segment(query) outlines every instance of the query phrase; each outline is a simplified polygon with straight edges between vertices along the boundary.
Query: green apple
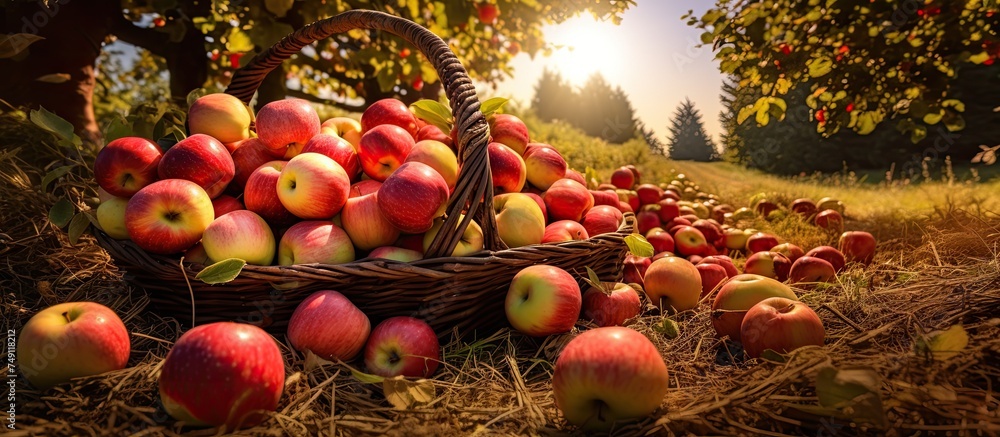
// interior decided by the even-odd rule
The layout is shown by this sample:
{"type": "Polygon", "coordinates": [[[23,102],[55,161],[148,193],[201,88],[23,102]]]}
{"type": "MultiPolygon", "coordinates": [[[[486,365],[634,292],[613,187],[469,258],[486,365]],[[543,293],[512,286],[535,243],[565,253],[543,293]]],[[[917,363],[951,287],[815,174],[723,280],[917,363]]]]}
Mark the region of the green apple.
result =
{"type": "Polygon", "coordinates": [[[506,193],[494,197],[493,203],[496,214],[497,227],[500,238],[508,247],[513,248],[536,244],[540,244],[544,236],[546,225],[545,216],[535,200],[523,193],[506,193]]]}
{"type": "MultiPolygon", "coordinates": [[[[451,255],[455,257],[467,256],[483,250],[484,246],[484,235],[481,226],[473,220],[467,226],[451,255]]],[[[444,222],[444,218],[439,218],[434,221],[433,227],[424,234],[422,247],[425,253],[429,249],[431,245],[443,226],[444,222]]],[[[456,228],[461,222],[465,216],[463,213],[456,223],[456,228]]]]}
{"type": "Polygon", "coordinates": [[[128,239],[129,236],[125,222],[125,211],[128,203],[128,199],[117,197],[113,197],[109,199],[101,202],[97,209],[96,214],[98,222],[104,232],[113,238],[118,239],[128,239]]]}

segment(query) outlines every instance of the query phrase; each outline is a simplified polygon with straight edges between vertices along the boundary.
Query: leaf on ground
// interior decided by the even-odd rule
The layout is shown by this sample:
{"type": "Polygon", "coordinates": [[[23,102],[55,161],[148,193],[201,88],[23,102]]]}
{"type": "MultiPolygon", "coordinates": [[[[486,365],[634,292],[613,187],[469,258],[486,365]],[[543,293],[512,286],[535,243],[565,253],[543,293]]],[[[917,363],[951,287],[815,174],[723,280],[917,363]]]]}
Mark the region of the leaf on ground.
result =
{"type": "Polygon", "coordinates": [[[368,374],[355,369],[351,368],[351,372],[353,377],[359,381],[365,383],[381,383],[386,379],[383,377],[378,375],[368,374]]]}
{"type": "Polygon", "coordinates": [[[36,110],[31,110],[29,117],[30,121],[37,126],[55,135],[62,140],[73,141],[74,131],[72,124],[59,116],[47,110],[43,106],[36,110]]]}
{"type": "Polygon", "coordinates": [[[238,277],[243,268],[246,264],[246,261],[236,258],[230,258],[215,263],[203,269],[197,274],[195,278],[207,284],[218,284],[227,283],[238,277]]]}
{"type": "Polygon", "coordinates": [[[881,428],[887,427],[887,420],[881,397],[881,380],[879,375],[874,369],[866,367],[839,369],[832,366],[828,366],[819,370],[816,380],[816,392],[821,406],[840,409],[847,417],[856,422],[870,423],[881,428]]]}
{"type": "Polygon", "coordinates": [[[396,410],[406,410],[416,406],[427,404],[433,400],[436,393],[436,391],[432,381],[424,379],[413,381],[401,377],[387,378],[383,380],[383,389],[385,397],[396,410]]]}
{"type": "Polygon", "coordinates": [[[68,235],[69,240],[72,245],[76,245],[78,242],[80,237],[87,229],[90,225],[91,222],[88,216],[87,212],[78,212],[72,219],[69,224],[68,235]]]}
{"type": "Polygon", "coordinates": [[[915,353],[922,356],[928,356],[939,361],[946,361],[960,354],[968,345],[969,341],[969,337],[965,329],[960,325],[955,325],[944,331],[934,331],[916,340],[914,344],[915,353]]]}
{"type": "Polygon", "coordinates": [[[75,210],[74,206],[67,198],[61,198],[50,209],[48,217],[50,222],[59,228],[63,228],[72,220],[75,210]]]}
{"type": "Polygon", "coordinates": [[[53,182],[59,178],[65,175],[76,166],[72,165],[68,165],[56,168],[48,172],[42,179],[40,187],[40,191],[45,192],[49,184],[53,182]]]}

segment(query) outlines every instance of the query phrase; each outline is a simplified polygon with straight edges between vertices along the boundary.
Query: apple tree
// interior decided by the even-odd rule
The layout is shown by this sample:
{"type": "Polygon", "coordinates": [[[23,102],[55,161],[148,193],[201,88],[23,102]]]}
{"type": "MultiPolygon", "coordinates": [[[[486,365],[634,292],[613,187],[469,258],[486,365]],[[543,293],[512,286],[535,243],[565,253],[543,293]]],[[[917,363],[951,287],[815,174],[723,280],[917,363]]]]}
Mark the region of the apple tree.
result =
{"type": "Polygon", "coordinates": [[[735,77],[739,88],[750,90],[760,97],[738,109],[736,121],[741,124],[752,118],[760,127],[785,116],[790,90],[800,86],[808,87],[806,102],[818,132],[829,136],[844,128],[863,135],[869,134],[881,123],[894,120],[895,126],[915,143],[926,137],[929,127],[941,123],[950,133],[963,129],[965,104],[951,94],[954,80],[960,79],[962,67],[976,64],[991,65],[1000,57],[1000,37],[996,34],[1000,20],[1000,7],[995,0],[973,0],[957,2],[942,0],[719,0],[717,5],[699,17],[691,13],[686,15],[689,24],[704,30],[701,41],[713,46],[722,71],[735,77]]]}

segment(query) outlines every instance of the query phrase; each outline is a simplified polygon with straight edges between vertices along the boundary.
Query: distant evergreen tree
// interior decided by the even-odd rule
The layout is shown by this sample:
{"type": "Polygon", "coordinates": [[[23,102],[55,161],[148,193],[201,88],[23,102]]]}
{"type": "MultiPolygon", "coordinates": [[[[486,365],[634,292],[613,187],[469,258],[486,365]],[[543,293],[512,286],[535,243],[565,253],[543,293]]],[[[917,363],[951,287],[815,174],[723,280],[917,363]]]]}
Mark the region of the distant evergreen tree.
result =
{"type": "Polygon", "coordinates": [[[595,73],[577,93],[558,73],[546,69],[535,88],[536,93],[531,103],[536,113],[543,121],[563,120],[592,136],[598,137],[612,143],[623,143],[640,135],[634,109],[626,93],[619,87],[613,87],[600,75],[595,73]]]}
{"type": "Polygon", "coordinates": [[[558,72],[552,71],[546,68],[535,88],[535,95],[531,103],[537,116],[544,121],[562,120],[570,121],[567,108],[575,108],[577,96],[573,89],[558,72]]]}
{"type": "Polygon", "coordinates": [[[707,135],[702,122],[700,113],[689,99],[685,99],[675,114],[669,127],[670,133],[668,141],[668,147],[671,159],[680,160],[711,161],[719,157],[714,145],[707,135]]]}
{"type": "Polygon", "coordinates": [[[643,123],[639,122],[637,127],[639,135],[641,135],[653,153],[664,156],[667,156],[667,150],[665,144],[656,137],[656,132],[649,128],[643,123]]]}

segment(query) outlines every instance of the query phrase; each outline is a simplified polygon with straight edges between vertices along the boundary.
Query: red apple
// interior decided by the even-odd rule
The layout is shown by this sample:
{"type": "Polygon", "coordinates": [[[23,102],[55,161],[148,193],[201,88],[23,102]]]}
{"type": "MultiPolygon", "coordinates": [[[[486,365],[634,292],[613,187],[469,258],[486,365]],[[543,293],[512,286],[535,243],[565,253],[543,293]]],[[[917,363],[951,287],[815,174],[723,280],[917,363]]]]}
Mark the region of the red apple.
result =
{"type": "Polygon", "coordinates": [[[419,260],[423,258],[423,253],[419,251],[391,246],[383,246],[372,250],[369,254],[368,258],[376,258],[387,259],[402,262],[410,262],[419,260]]]}
{"type": "Polygon", "coordinates": [[[278,245],[278,265],[309,264],[313,263],[328,264],[341,264],[350,262],[355,260],[355,250],[347,233],[330,221],[303,221],[291,226],[282,236],[278,245]]]}
{"type": "Polygon", "coordinates": [[[657,203],[660,207],[658,212],[661,222],[666,223],[671,221],[679,217],[679,206],[675,200],[671,199],[662,199],[657,203]]]}
{"type": "Polygon", "coordinates": [[[305,143],[300,153],[318,153],[327,156],[339,164],[348,176],[350,180],[355,180],[361,171],[361,166],[359,158],[354,146],[346,140],[331,134],[325,134],[321,133],[313,137],[305,143]]]}
{"type": "Polygon", "coordinates": [[[296,221],[296,217],[284,207],[278,196],[277,186],[282,170],[287,163],[286,161],[271,161],[261,166],[251,173],[247,181],[243,199],[246,209],[254,212],[264,218],[267,222],[276,227],[288,226],[296,221]]]}
{"type": "Polygon", "coordinates": [[[99,186],[111,195],[126,198],[132,196],[142,188],[158,180],[158,166],[163,155],[161,149],[154,143],[143,138],[135,137],[123,137],[110,142],[99,152],[95,160],[94,167],[95,178],[99,186]]]}
{"type": "Polygon", "coordinates": [[[757,303],[746,313],[740,329],[741,342],[747,355],[752,358],[759,358],[764,351],[769,349],[779,353],[787,353],[799,348],[812,345],[823,346],[825,331],[821,320],[813,310],[803,303],[780,297],[772,297],[757,303]]]}
{"type": "Polygon", "coordinates": [[[586,187],[579,183],[570,179],[561,179],[551,184],[542,197],[546,205],[548,216],[551,221],[566,220],[580,221],[588,211],[592,208],[594,203],[592,195],[586,187]]]}
{"type": "Polygon", "coordinates": [[[365,132],[360,141],[358,152],[361,165],[365,174],[372,179],[379,181],[384,181],[405,162],[406,158],[411,151],[415,144],[412,136],[403,129],[398,126],[390,124],[384,124],[373,127],[365,132]]]}
{"type": "Polygon", "coordinates": [[[387,377],[399,376],[428,378],[435,372],[441,360],[440,346],[433,330],[426,322],[412,317],[400,317],[387,318],[372,331],[365,348],[364,359],[366,367],[370,373],[387,377]]]}
{"type": "Polygon", "coordinates": [[[360,353],[369,337],[371,329],[368,317],[347,298],[341,293],[331,290],[322,290],[311,294],[297,306],[288,322],[287,335],[292,347],[301,352],[310,352],[323,359],[333,361],[350,361],[360,353]],[[336,324],[330,321],[336,319],[336,324]]]}
{"type": "Polygon", "coordinates": [[[286,150],[290,148],[300,150],[311,138],[320,133],[321,123],[317,112],[309,102],[301,99],[284,99],[270,102],[258,111],[255,122],[257,134],[261,141],[271,150],[286,150]]]}
{"type": "Polygon", "coordinates": [[[625,258],[623,272],[625,283],[635,283],[640,285],[644,284],[643,278],[652,261],[651,257],[639,257],[628,253],[625,258]]]}
{"type": "Polygon", "coordinates": [[[281,157],[282,156],[274,156],[268,148],[257,138],[250,138],[242,142],[241,146],[231,153],[235,169],[234,176],[228,187],[229,191],[235,194],[243,192],[250,176],[254,171],[262,165],[281,157]]]}
{"type": "Polygon", "coordinates": [[[840,232],[843,228],[843,219],[840,213],[831,209],[824,210],[816,215],[814,224],[819,227],[825,230],[833,232],[840,232]]]}
{"type": "Polygon", "coordinates": [[[786,285],[773,279],[753,274],[742,274],[729,279],[718,292],[712,304],[712,324],[719,337],[728,337],[733,340],[739,340],[740,328],[747,310],[766,298],[775,297],[781,297],[798,300],[793,291],[786,285]]]}
{"type": "Polygon", "coordinates": [[[191,247],[201,239],[203,233],[214,218],[214,212],[211,200],[205,190],[193,182],[181,179],[169,179],[152,183],[137,192],[128,202],[125,213],[125,219],[128,235],[141,249],[158,254],[169,254],[178,253],[191,247]]]}
{"type": "Polygon", "coordinates": [[[748,253],[752,254],[757,252],[766,251],[778,245],[780,241],[773,235],[761,232],[758,232],[749,236],[746,243],[746,248],[748,253]]]}
{"type": "Polygon", "coordinates": [[[552,382],[556,406],[570,423],[588,430],[608,431],[625,420],[647,417],[661,405],[670,385],[667,368],[658,348],[639,332],[623,327],[603,327],[586,331],[570,341],[560,353],[554,368],[552,382]]]}
{"type": "Polygon", "coordinates": [[[427,125],[420,128],[417,133],[415,139],[418,142],[426,140],[431,140],[440,142],[446,145],[454,152],[456,149],[456,145],[454,139],[440,130],[441,129],[434,125],[427,125]]]}
{"type": "Polygon", "coordinates": [[[718,246],[720,242],[724,243],[724,238],[723,231],[719,225],[711,221],[703,219],[699,219],[692,222],[691,226],[699,230],[705,238],[708,243],[713,245],[718,246]]]}
{"type": "Polygon", "coordinates": [[[477,7],[478,15],[479,20],[484,24],[491,25],[495,23],[497,18],[500,13],[498,6],[496,4],[488,3],[480,3],[475,7],[477,7]]]}
{"type": "Polygon", "coordinates": [[[286,163],[282,169],[277,184],[277,194],[281,204],[290,212],[301,219],[328,219],[339,213],[347,199],[351,183],[348,175],[336,161],[320,153],[305,153],[296,156],[286,163]]]}
{"type": "Polygon", "coordinates": [[[495,114],[489,118],[490,133],[492,137],[492,141],[504,144],[520,155],[524,155],[525,150],[529,141],[529,135],[527,127],[523,121],[514,115],[504,114],[495,114]]]}
{"type": "Polygon", "coordinates": [[[191,134],[206,134],[223,143],[232,143],[242,141],[250,136],[249,128],[253,119],[250,109],[239,99],[229,94],[223,93],[212,93],[198,98],[188,109],[187,122],[191,134]]]}
{"type": "Polygon", "coordinates": [[[839,240],[839,249],[844,255],[847,261],[851,262],[856,261],[866,265],[871,264],[874,258],[877,243],[873,235],[867,232],[857,231],[850,231],[842,234],[839,240]]]}
{"type": "Polygon", "coordinates": [[[663,193],[663,190],[657,186],[652,184],[643,184],[636,187],[636,192],[639,198],[640,204],[641,205],[657,204],[660,200],[663,193]]]}
{"type": "Polygon", "coordinates": [[[624,216],[617,208],[606,205],[597,205],[590,209],[584,216],[581,223],[586,230],[588,235],[594,236],[606,233],[616,232],[624,220],[624,216]]]}
{"type": "Polygon", "coordinates": [[[365,179],[351,185],[349,198],[358,197],[377,192],[382,184],[381,182],[369,179],[365,179]]]}
{"type": "Polygon", "coordinates": [[[629,169],[625,167],[620,167],[611,174],[611,184],[620,189],[630,190],[635,184],[635,174],[629,169]]]}
{"type": "Polygon", "coordinates": [[[158,174],[160,179],[185,179],[196,183],[204,189],[212,199],[222,193],[235,175],[235,164],[228,150],[217,140],[207,135],[201,134],[195,134],[179,142],[173,146],[164,154],[158,165],[158,174]]]}
{"type": "Polygon", "coordinates": [[[589,238],[587,230],[578,222],[570,220],[559,220],[546,226],[542,241],[543,244],[579,240],[585,240],[589,238]]]}
{"type": "Polygon", "coordinates": [[[415,137],[418,130],[417,121],[415,117],[403,102],[395,99],[387,98],[375,102],[365,110],[361,118],[362,133],[366,134],[371,130],[379,126],[387,125],[396,126],[400,128],[409,135],[412,141],[415,137]]]}
{"type": "Polygon", "coordinates": [[[816,204],[809,199],[804,198],[800,198],[793,201],[790,206],[790,210],[806,219],[816,213],[816,204]]]}
{"type": "Polygon", "coordinates": [[[598,190],[589,190],[594,198],[594,206],[603,205],[614,207],[617,210],[620,201],[616,193],[612,191],[598,190]]]}
{"type": "Polygon", "coordinates": [[[564,177],[568,167],[566,161],[556,149],[546,144],[534,143],[529,143],[525,151],[523,156],[526,168],[526,179],[534,186],[541,190],[548,190],[551,185],[564,177]]]}
{"type": "Polygon", "coordinates": [[[358,197],[349,198],[341,212],[341,221],[343,228],[350,238],[351,242],[358,248],[364,250],[370,250],[382,246],[390,245],[399,238],[400,232],[396,227],[383,216],[378,206],[377,199],[378,192],[375,192],[358,197]]]}
{"type": "MultiPolygon", "coordinates": [[[[17,371],[39,390],[46,390],[55,385],[67,382],[74,378],[96,375],[125,368],[130,354],[130,344],[129,333],[122,321],[113,310],[94,302],[66,302],[46,308],[33,315],[21,328],[16,347],[17,371]]],[[[14,330],[9,330],[7,354],[12,360],[15,352],[13,334],[14,330]]],[[[10,373],[10,387],[14,387],[14,373],[10,373]]]]}
{"type": "Polygon", "coordinates": [[[718,264],[704,263],[704,259],[695,266],[701,277],[701,282],[702,288],[700,298],[704,298],[713,292],[719,285],[724,283],[729,277],[726,268],[718,264]]]}
{"type": "Polygon", "coordinates": [[[495,194],[512,193],[518,193],[523,189],[526,181],[526,170],[525,163],[521,156],[514,150],[504,144],[497,142],[493,142],[488,145],[488,151],[490,167],[495,194]]]}
{"type": "Polygon", "coordinates": [[[641,304],[639,295],[633,288],[623,283],[606,283],[600,288],[592,286],[584,293],[582,304],[584,318],[591,320],[598,326],[602,327],[611,326],[623,326],[627,320],[637,317],[641,309],[641,304]]]}
{"type": "Polygon", "coordinates": [[[240,210],[229,213],[217,218],[206,228],[202,237],[202,244],[209,259],[222,260],[233,258],[240,258],[249,264],[266,266],[271,264],[274,258],[276,247],[275,237],[265,220],[252,211],[240,210]]]}
{"type": "Polygon", "coordinates": [[[757,214],[762,216],[766,218],[773,212],[779,209],[779,206],[773,202],[766,200],[759,200],[754,209],[757,214]]]}
{"type": "Polygon", "coordinates": [[[846,259],[843,253],[831,246],[819,246],[807,252],[805,256],[817,257],[825,260],[833,266],[836,272],[839,272],[843,270],[846,264],[846,259]]]}
{"type": "Polygon", "coordinates": [[[568,332],[573,328],[580,313],[582,298],[580,288],[575,279],[565,270],[552,266],[539,264],[524,268],[515,275],[510,285],[505,302],[505,310],[508,321],[518,331],[527,335],[540,337],[568,332]]]}
{"type": "Polygon", "coordinates": [[[789,281],[794,284],[809,283],[825,283],[830,282],[834,279],[836,272],[832,264],[821,258],[806,255],[801,257],[792,264],[789,276],[789,281]]]}
{"type": "Polygon", "coordinates": [[[701,276],[693,264],[683,258],[673,257],[666,257],[653,262],[648,268],[644,276],[644,289],[651,302],[655,305],[665,308],[672,308],[676,311],[683,311],[697,307],[702,289],[701,276]]]}
{"type": "MultiPolygon", "coordinates": [[[[457,158],[454,152],[445,144],[439,141],[427,140],[418,142],[414,145],[404,162],[420,162],[426,164],[438,172],[444,179],[448,186],[449,190],[453,190],[458,180],[459,170],[459,166],[457,158]]],[[[491,158],[491,168],[492,166],[492,156],[491,158]]]]}
{"type": "Polygon", "coordinates": [[[732,260],[729,256],[721,255],[705,256],[698,264],[716,264],[724,267],[728,277],[738,276],[739,272],[732,260]]]}
{"type": "Polygon", "coordinates": [[[657,254],[666,252],[673,253],[675,249],[675,242],[672,236],[667,231],[658,231],[660,232],[655,232],[646,237],[648,242],[653,246],[654,254],[657,254]]]}
{"type": "Polygon", "coordinates": [[[789,273],[792,263],[786,256],[776,252],[765,251],[752,254],[746,261],[744,268],[744,272],[750,274],[754,274],[778,280],[779,282],[783,282],[788,279],[789,273]]]}
{"type": "Polygon", "coordinates": [[[199,426],[225,426],[226,431],[255,425],[265,417],[260,411],[272,411],[276,409],[284,387],[285,377],[284,360],[275,340],[262,329],[251,325],[231,322],[218,322],[198,326],[187,331],[172,347],[162,365],[158,382],[160,398],[165,410],[173,417],[188,424],[199,426]]]}
{"type": "Polygon", "coordinates": [[[793,263],[799,258],[805,254],[803,250],[800,247],[790,243],[784,243],[773,247],[769,251],[780,253],[789,259],[793,263]]]}
{"type": "Polygon", "coordinates": [[[685,256],[696,255],[705,256],[709,255],[710,246],[701,231],[691,226],[683,226],[674,233],[675,246],[677,253],[685,256]]]}
{"type": "Polygon", "coordinates": [[[328,133],[342,138],[347,141],[357,150],[362,133],[362,128],[359,121],[349,117],[335,117],[324,121],[321,125],[321,133],[328,133]]]}
{"type": "Polygon", "coordinates": [[[217,218],[229,212],[245,209],[242,203],[234,197],[227,195],[222,195],[212,200],[214,217],[217,218]]]}
{"type": "Polygon", "coordinates": [[[433,226],[434,219],[444,214],[449,196],[449,190],[443,177],[431,167],[419,162],[409,162],[402,165],[388,177],[379,189],[378,205],[384,217],[402,232],[416,234],[425,232],[433,226]]]}

